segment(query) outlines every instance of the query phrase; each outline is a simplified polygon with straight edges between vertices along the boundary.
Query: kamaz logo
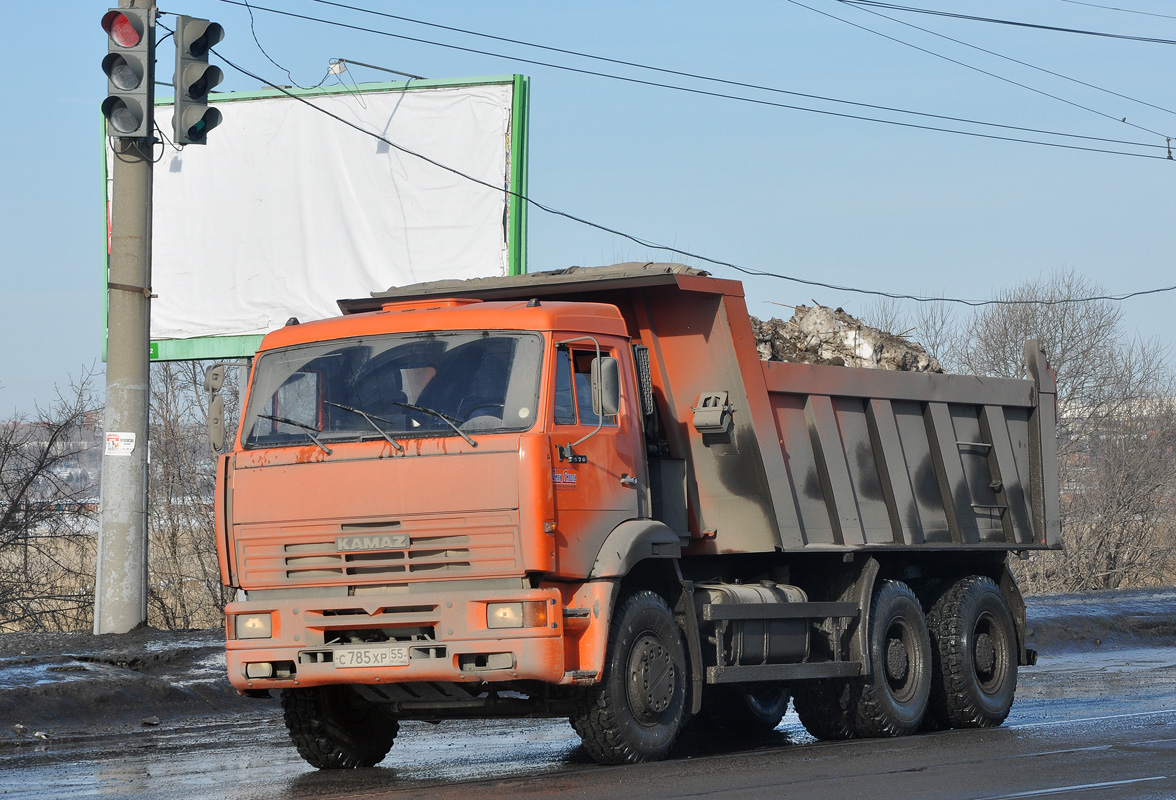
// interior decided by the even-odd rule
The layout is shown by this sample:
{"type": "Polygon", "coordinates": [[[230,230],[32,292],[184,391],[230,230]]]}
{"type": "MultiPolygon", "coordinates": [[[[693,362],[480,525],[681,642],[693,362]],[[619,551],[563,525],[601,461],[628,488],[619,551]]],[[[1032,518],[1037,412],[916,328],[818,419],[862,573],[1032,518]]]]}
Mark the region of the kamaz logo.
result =
{"type": "Polygon", "coordinates": [[[341,536],[336,538],[335,542],[337,551],[342,552],[394,550],[407,548],[410,542],[408,534],[380,534],[378,535],[354,536],[341,536]]]}

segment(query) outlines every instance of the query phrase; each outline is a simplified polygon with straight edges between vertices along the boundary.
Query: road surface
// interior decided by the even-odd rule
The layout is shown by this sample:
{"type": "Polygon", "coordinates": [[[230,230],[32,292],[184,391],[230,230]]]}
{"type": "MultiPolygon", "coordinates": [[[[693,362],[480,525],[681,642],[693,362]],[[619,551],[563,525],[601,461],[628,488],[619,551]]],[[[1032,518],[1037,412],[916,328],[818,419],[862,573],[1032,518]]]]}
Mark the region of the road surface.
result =
{"type": "Polygon", "coordinates": [[[791,711],[777,731],[754,740],[714,742],[699,733],[681,746],[673,759],[662,763],[606,768],[588,761],[566,721],[538,720],[405,724],[389,757],[376,769],[345,772],[316,772],[301,761],[289,743],[274,704],[261,700],[257,709],[228,721],[36,740],[0,747],[0,798],[229,798],[233,799],[429,797],[435,800],[508,797],[615,798],[729,798],[768,797],[848,799],[921,798],[986,800],[1046,797],[1176,799],[1176,646],[1107,646],[1044,657],[1038,666],[1022,669],[1017,703],[1005,727],[981,731],[951,731],[897,739],[820,743],[809,737],[791,711]]]}

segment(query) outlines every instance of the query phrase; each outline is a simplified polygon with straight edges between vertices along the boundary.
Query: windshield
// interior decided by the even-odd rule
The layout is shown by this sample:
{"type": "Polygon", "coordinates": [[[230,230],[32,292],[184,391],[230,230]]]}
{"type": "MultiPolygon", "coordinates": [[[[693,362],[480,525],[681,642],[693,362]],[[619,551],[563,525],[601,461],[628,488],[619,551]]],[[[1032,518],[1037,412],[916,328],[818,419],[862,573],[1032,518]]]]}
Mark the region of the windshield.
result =
{"type": "Polygon", "coordinates": [[[374,438],[392,439],[419,436],[461,436],[471,441],[480,434],[527,430],[536,417],[543,343],[537,333],[468,332],[395,334],[318,343],[265,353],[259,357],[244,423],[243,446],[249,448],[315,444],[374,438]]]}

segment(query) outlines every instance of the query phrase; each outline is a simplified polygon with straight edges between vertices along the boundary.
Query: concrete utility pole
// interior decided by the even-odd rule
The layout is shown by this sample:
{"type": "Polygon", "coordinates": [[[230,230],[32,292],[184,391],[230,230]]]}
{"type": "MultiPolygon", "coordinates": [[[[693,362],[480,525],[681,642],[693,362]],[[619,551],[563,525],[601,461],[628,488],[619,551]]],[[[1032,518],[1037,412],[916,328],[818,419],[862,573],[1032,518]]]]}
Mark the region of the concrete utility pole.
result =
{"type": "MultiPolygon", "coordinates": [[[[145,624],[147,616],[147,465],[148,440],[152,192],[153,168],[154,0],[119,0],[119,8],[141,10],[130,22],[145,20],[146,58],[140,67],[134,53],[118,53],[113,43],[104,65],[111,82],[112,96],[103,105],[110,131],[128,130],[126,124],[138,125],[130,135],[111,134],[109,141],[114,153],[108,286],[108,315],[104,457],[102,461],[100,526],[96,575],[94,633],[125,633],[145,624]],[[116,94],[131,82],[117,70],[129,64],[141,72],[133,89],[145,88],[145,95],[116,94]],[[144,119],[133,120],[136,108],[144,119]],[[146,135],[135,135],[145,125],[146,135]],[[119,113],[132,115],[115,119],[119,113]]],[[[128,30],[127,21],[108,12],[102,23],[114,41],[128,30]]]]}

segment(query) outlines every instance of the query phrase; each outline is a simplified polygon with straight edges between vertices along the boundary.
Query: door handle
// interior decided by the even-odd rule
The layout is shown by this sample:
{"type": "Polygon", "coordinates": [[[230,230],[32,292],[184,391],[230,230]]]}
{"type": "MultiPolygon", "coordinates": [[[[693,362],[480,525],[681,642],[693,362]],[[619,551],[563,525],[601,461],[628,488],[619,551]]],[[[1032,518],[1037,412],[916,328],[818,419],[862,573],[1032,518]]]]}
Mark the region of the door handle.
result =
{"type": "Polygon", "coordinates": [[[625,486],[637,486],[637,478],[634,476],[628,476],[627,474],[623,474],[620,479],[621,484],[625,486]]]}

